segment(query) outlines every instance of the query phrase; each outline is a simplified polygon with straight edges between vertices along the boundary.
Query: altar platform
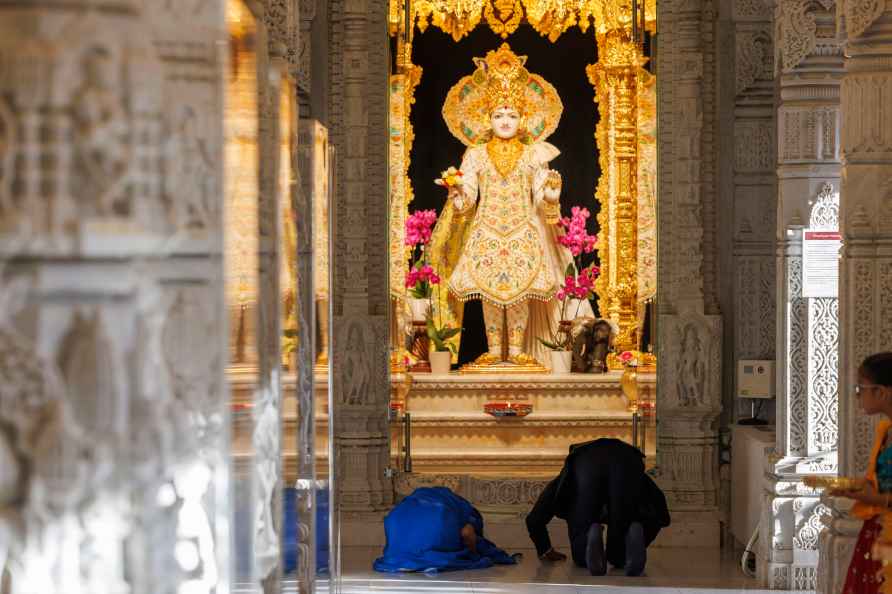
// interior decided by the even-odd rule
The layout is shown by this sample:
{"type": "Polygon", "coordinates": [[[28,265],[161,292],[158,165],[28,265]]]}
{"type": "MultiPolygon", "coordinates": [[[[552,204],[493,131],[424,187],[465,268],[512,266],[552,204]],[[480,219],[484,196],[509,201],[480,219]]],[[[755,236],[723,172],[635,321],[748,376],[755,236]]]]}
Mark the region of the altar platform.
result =
{"type": "MultiPolygon", "coordinates": [[[[620,387],[621,371],[602,374],[520,374],[488,375],[452,372],[447,375],[425,373],[393,374],[392,398],[401,405],[392,425],[392,468],[403,469],[404,425],[401,412],[408,412],[411,419],[411,466],[413,474],[442,476],[469,475],[483,478],[504,477],[543,478],[557,474],[570,445],[603,437],[614,437],[632,443],[632,414],[620,387]],[[484,412],[485,404],[493,402],[525,403],[533,407],[527,417],[494,417],[484,412]]],[[[234,408],[234,452],[237,463],[250,455],[249,408],[254,388],[254,374],[247,368],[228,373],[234,408]]],[[[320,477],[327,474],[328,397],[327,374],[318,370],[314,377],[316,394],[316,456],[320,477]]],[[[286,480],[292,480],[293,459],[296,448],[296,407],[294,397],[294,376],[286,372],[282,377],[285,396],[283,411],[286,480]]],[[[651,462],[655,454],[655,427],[653,418],[643,418],[638,431],[643,432],[646,454],[651,462]]],[[[640,373],[638,377],[639,397],[653,401],[656,375],[640,373]]]]}
{"type": "MultiPolygon", "coordinates": [[[[632,442],[632,416],[619,384],[621,372],[601,374],[522,374],[484,375],[453,372],[447,375],[424,373],[410,374],[411,386],[403,407],[411,415],[411,447],[413,472],[444,474],[465,473],[477,476],[542,476],[555,474],[567,454],[569,445],[602,437],[613,437],[632,442]],[[494,417],[484,411],[485,404],[496,402],[531,404],[532,412],[526,417],[494,417]]],[[[639,375],[639,392],[650,395],[655,389],[655,374],[639,375]]],[[[651,434],[647,451],[652,455],[655,436],[651,434]]],[[[403,377],[395,376],[392,384],[396,387],[403,377]]],[[[394,432],[394,452],[397,448],[398,432],[394,432]]]]}

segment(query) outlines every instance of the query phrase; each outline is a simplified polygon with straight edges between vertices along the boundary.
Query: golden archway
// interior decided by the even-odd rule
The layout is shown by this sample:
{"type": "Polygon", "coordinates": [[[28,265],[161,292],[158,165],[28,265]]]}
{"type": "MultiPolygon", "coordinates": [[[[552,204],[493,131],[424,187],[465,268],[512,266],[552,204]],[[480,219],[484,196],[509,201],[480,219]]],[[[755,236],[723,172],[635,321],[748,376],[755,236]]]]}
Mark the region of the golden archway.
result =
{"type": "Polygon", "coordinates": [[[391,76],[390,92],[391,272],[391,295],[396,301],[405,299],[403,284],[407,261],[403,245],[403,226],[413,194],[408,169],[413,134],[409,117],[422,70],[411,62],[414,31],[436,26],[458,41],[483,22],[504,39],[525,22],[553,42],[574,25],[585,31],[592,29],[598,48],[598,62],[587,67],[587,77],[595,88],[600,120],[595,131],[601,175],[595,197],[601,207],[598,215],[601,275],[596,285],[601,315],[614,321],[620,329],[616,340],[617,351],[640,351],[644,305],[655,297],[656,289],[656,78],[645,69],[644,32],[656,33],[656,0],[583,0],[571,3],[564,0],[390,0],[389,32],[397,41],[397,72],[391,76]]]}

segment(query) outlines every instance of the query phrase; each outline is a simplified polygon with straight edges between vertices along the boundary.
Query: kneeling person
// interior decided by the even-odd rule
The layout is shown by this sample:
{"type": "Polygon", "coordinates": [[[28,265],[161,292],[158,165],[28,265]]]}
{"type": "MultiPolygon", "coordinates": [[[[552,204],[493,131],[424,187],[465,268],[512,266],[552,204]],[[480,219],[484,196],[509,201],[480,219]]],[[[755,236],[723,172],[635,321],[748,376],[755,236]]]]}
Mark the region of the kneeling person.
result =
{"type": "Polygon", "coordinates": [[[661,528],[669,525],[670,519],[664,494],[644,471],[643,454],[636,448],[616,439],[600,439],[584,444],[572,445],[560,474],[546,486],[526,520],[527,527],[541,560],[562,560],[567,557],[552,548],[546,524],[555,516],[567,520],[572,559],[579,567],[587,567],[592,575],[605,575],[607,562],[618,568],[624,568],[626,575],[637,576],[643,572],[646,561],[646,548],[655,538],[661,528]],[[607,526],[606,561],[602,527],[607,526]]]}
{"type": "Polygon", "coordinates": [[[417,488],[389,512],[384,521],[386,540],[384,554],[374,562],[374,569],[383,572],[426,572],[485,568],[497,564],[516,564],[516,559],[483,537],[483,519],[479,512],[466,500],[444,487],[417,488]]]}

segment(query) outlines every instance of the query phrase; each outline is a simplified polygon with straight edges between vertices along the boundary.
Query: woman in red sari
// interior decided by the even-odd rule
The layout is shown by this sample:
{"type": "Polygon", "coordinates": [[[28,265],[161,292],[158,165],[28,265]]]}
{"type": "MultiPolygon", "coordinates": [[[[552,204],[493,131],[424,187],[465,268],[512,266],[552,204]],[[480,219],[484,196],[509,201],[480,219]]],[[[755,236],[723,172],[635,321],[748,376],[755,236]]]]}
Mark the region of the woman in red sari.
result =
{"type": "Polygon", "coordinates": [[[884,580],[880,573],[882,566],[882,558],[876,554],[876,543],[892,541],[892,523],[886,519],[892,510],[892,428],[892,351],[870,355],[862,363],[858,371],[858,382],[854,387],[854,393],[859,399],[862,408],[867,415],[880,415],[884,417],[879,423],[867,473],[865,487],[858,491],[835,492],[835,494],[853,499],[857,502],[851,511],[854,515],[864,520],[850,564],[842,594],[877,594],[884,580]]]}

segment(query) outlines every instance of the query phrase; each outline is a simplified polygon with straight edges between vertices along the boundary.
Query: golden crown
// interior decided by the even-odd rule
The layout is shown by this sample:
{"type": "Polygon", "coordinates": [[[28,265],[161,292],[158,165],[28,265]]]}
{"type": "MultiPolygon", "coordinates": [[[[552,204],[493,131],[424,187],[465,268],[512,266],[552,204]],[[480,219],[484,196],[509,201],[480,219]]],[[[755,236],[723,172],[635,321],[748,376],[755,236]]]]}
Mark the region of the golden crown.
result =
{"type": "Polygon", "coordinates": [[[524,66],[527,57],[514,54],[507,43],[503,43],[499,49],[488,52],[484,59],[476,58],[475,62],[487,80],[484,96],[485,106],[489,114],[501,107],[512,107],[523,115],[525,106],[526,85],[529,78],[529,73],[524,66]]]}

